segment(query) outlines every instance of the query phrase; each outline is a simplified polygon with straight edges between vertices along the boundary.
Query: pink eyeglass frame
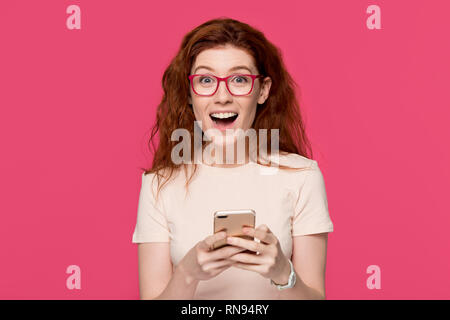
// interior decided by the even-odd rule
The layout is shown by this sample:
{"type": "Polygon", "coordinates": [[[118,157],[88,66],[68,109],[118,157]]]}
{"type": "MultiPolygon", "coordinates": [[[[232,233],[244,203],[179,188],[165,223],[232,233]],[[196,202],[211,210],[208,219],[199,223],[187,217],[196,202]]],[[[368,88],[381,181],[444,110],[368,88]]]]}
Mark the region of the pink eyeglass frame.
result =
{"type": "Polygon", "coordinates": [[[194,91],[194,93],[200,96],[213,96],[217,91],[219,87],[221,81],[224,81],[227,89],[230,94],[234,96],[244,96],[248,95],[252,92],[254,85],[255,79],[260,78],[265,76],[261,75],[243,74],[234,74],[223,78],[215,76],[216,75],[206,74],[192,74],[194,75],[189,75],[188,77],[190,81],[192,90],[194,91]],[[203,76],[206,75],[213,77],[217,79],[217,85],[215,90],[212,94],[208,95],[198,94],[195,90],[193,85],[193,81],[192,81],[195,76],[203,76]],[[231,93],[230,89],[229,89],[227,80],[231,77],[233,77],[234,76],[248,76],[252,78],[252,86],[250,90],[247,94],[242,94],[238,95],[231,93]]]}

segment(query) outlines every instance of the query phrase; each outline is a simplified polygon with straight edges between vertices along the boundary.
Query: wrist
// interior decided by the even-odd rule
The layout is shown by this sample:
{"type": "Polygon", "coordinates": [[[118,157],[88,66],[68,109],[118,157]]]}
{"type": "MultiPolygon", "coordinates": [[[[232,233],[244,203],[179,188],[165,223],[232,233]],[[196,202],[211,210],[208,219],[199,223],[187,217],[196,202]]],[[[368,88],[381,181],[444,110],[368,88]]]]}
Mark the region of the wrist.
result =
{"type": "Polygon", "coordinates": [[[279,275],[276,276],[270,279],[276,284],[281,285],[285,285],[289,282],[289,278],[291,271],[290,265],[288,259],[286,258],[285,257],[283,265],[282,270],[279,275]]]}
{"type": "Polygon", "coordinates": [[[174,273],[178,275],[182,280],[184,285],[188,287],[197,285],[199,281],[188,272],[182,263],[180,263],[180,264],[176,266],[174,273]]]}

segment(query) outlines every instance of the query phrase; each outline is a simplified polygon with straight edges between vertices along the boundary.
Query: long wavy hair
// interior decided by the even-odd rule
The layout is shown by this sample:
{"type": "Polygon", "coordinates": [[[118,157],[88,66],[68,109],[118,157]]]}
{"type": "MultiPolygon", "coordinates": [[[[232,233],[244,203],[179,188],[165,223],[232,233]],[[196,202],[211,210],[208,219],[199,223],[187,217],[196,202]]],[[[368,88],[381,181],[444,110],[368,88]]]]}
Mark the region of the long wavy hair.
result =
{"type": "MultiPolygon", "coordinates": [[[[267,40],[263,33],[247,24],[230,18],[218,18],[206,22],[198,26],[184,36],[179,50],[163,74],[162,83],[164,94],[157,108],[156,122],[151,131],[151,136],[148,144],[153,150],[153,161],[150,169],[141,168],[147,173],[154,173],[158,178],[158,194],[161,189],[170,179],[174,171],[178,170],[180,166],[185,166],[186,184],[186,190],[193,175],[198,167],[194,163],[194,171],[188,180],[186,167],[183,163],[176,165],[171,158],[171,151],[178,141],[171,141],[171,135],[174,130],[180,128],[186,129],[190,132],[192,148],[194,145],[194,127],[195,115],[188,102],[190,91],[188,76],[195,60],[199,53],[206,49],[228,45],[243,49],[253,57],[259,73],[272,79],[272,83],[268,97],[263,104],[258,105],[252,128],[259,132],[259,129],[279,129],[279,153],[295,153],[312,159],[312,151],[310,143],[305,133],[304,125],[295,92],[298,87],[286,69],[282,59],[282,53],[277,47],[267,40]],[[155,138],[159,131],[159,145],[155,148],[155,138]]],[[[279,164],[278,169],[293,169],[279,164]]],[[[271,134],[267,138],[267,145],[271,145],[271,134]]],[[[259,157],[257,163],[263,165],[272,165],[259,162],[259,157]]],[[[206,143],[202,138],[202,149],[206,143]]],[[[269,157],[272,151],[266,150],[269,157]]],[[[194,156],[191,151],[193,164],[194,156]]]]}

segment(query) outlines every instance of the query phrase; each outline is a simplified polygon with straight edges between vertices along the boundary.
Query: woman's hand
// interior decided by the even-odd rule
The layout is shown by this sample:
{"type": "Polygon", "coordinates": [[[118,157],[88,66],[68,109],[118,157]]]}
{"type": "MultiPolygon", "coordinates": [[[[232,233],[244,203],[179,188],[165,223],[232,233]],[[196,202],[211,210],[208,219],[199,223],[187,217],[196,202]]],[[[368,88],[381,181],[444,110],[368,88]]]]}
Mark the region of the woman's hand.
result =
{"type": "Polygon", "coordinates": [[[252,240],[248,240],[237,237],[227,237],[227,243],[235,246],[247,249],[256,253],[237,253],[228,259],[235,261],[234,265],[232,266],[256,272],[263,276],[272,280],[277,284],[284,284],[288,283],[290,272],[290,267],[288,259],[283,253],[277,238],[269,229],[266,225],[262,225],[257,228],[244,227],[243,231],[245,235],[248,235],[260,240],[260,243],[252,240]]]}
{"type": "Polygon", "coordinates": [[[195,245],[184,257],[180,262],[178,266],[183,272],[187,278],[188,282],[192,282],[194,280],[207,280],[216,276],[234,264],[234,261],[229,259],[232,255],[246,250],[242,248],[233,246],[226,246],[218,249],[212,250],[212,246],[215,242],[226,238],[226,232],[220,232],[209,236],[195,245]]]}

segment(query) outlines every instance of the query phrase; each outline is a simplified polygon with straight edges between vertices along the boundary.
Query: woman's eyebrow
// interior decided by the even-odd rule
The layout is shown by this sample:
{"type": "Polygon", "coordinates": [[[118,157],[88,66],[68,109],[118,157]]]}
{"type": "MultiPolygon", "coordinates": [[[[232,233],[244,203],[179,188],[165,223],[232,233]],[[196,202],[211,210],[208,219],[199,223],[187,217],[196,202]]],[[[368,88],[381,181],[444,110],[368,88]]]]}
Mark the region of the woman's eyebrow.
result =
{"type": "MultiPolygon", "coordinates": [[[[249,71],[250,73],[252,72],[250,68],[244,65],[239,65],[241,66],[236,66],[229,69],[229,71],[233,71],[241,69],[245,69],[249,71]]],[[[196,68],[194,71],[194,75],[198,69],[203,68],[209,70],[213,72],[215,71],[214,69],[207,66],[203,66],[201,65],[197,67],[196,68]]]]}

